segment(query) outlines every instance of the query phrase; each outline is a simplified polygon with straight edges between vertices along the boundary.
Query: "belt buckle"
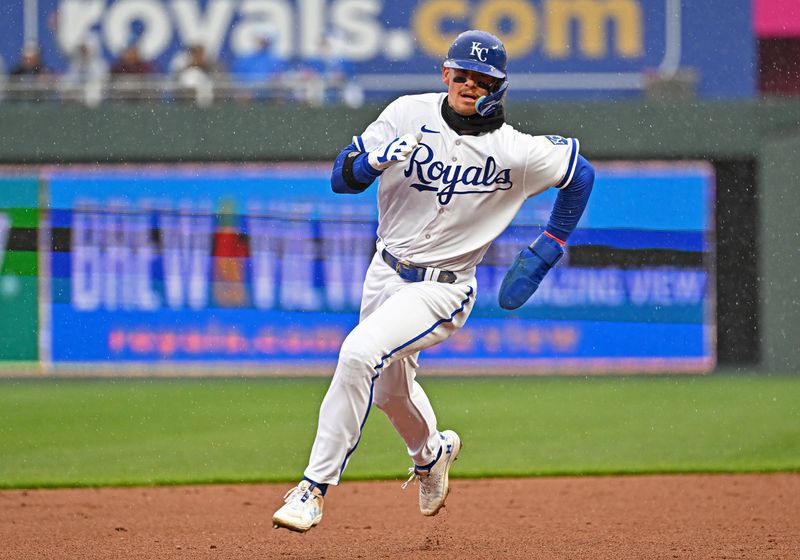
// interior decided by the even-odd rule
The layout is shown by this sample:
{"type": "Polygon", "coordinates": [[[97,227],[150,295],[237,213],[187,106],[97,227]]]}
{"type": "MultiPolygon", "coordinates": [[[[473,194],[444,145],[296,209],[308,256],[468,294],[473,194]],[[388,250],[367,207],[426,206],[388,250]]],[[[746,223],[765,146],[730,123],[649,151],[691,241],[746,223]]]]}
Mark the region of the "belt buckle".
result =
{"type": "Polygon", "coordinates": [[[396,259],[395,271],[399,276],[405,280],[414,282],[419,281],[417,271],[417,267],[407,262],[400,259],[396,259]]]}
{"type": "Polygon", "coordinates": [[[398,258],[394,258],[396,259],[395,268],[396,273],[400,274],[402,269],[410,269],[415,268],[411,264],[398,258]]]}

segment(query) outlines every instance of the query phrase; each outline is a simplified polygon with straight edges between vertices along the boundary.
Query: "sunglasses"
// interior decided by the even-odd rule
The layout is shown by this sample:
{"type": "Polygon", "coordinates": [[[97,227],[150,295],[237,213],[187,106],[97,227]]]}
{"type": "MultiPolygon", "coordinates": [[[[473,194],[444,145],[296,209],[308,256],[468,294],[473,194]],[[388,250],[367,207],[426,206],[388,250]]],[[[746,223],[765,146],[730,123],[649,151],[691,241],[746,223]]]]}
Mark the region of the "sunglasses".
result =
{"type": "MultiPolygon", "coordinates": [[[[478,87],[490,92],[492,91],[496,84],[496,82],[488,82],[480,80],[473,80],[478,87]]],[[[468,77],[464,75],[455,75],[452,79],[453,82],[458,83],[466,83],[468,77]]]]}

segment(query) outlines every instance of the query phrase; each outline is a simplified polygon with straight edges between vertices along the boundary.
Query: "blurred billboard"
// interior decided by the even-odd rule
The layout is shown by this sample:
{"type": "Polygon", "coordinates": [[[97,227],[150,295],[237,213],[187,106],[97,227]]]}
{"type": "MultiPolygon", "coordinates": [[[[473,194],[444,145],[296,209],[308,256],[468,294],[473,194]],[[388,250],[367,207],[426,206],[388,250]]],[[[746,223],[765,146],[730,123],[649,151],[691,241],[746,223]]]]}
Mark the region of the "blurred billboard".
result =
{"type": "MultiPolygon", "coordinates": [[[[333,365],[344,337],[357,322],[363,277],[374,250],[376,223],[376,188],[358,196],[336,195],[329,190],[329,166],[135,166],[57,170],[48,174],[51,239],[46,258],[52,279],[47,305],[52,344],[44,358],[54,364],[194,363],[287,365],[298,371],[316,365],[333,365]]],[[[504,312],[497,304],[498,286],[515,254],[535,237],[549,216],[555,190],[529,200],[510,228],[494,242],[478,270],[478,298],[466,327],[446,342],[423,353],[424,364],[488,374],[509,371],[709,371],[715,365],[713,168],[698,162],[601,164],[590,207],[570,240],[569,257],[550,273],[535,296],[517,312],[504,312]]]]}
{"type": "Polygon", "coordinates": [[[0,177],[0,361],[36,361],[39,357],[39,265],[38,261],[39,203],[39,179],[35,177],[0,177]]]}
{"type": "Polygon", "coordinates": [[[800,37],[800,4],[795,0],[754,0],[754,23],[756,34],[759,38],[795,38],[800,37]]]}
{"type": "Polygon", "coordinates": [[[168,72],[176,55],[188,45],[199,44],[213,58],[225,64],[235,56],[251,51],[264,33],[272,37],[276,54],[299,65],[337,56],[349,62],[368,94],[383,95],[440,88],[439,68],[449,45],[458,32],[477,27],[499,34],[508,48],[512,80],[511,99],[637,95],[655,81],[685,80],[703,98],[740,98],[754,95],[755,61],[751,0],[708,0],[697,2],[674,0],[411,0],[403,3],[384,0],[37,0],[33,2],[5,2],[0,5],[0,57],[8,68],[14,65],[26,40],[41,44],[46,65],[59,72],[64,69],[68,55],[89,35],[93,35],[110,60],[135,40],[146,58],[154,60],[163,72],[168,72]]]}

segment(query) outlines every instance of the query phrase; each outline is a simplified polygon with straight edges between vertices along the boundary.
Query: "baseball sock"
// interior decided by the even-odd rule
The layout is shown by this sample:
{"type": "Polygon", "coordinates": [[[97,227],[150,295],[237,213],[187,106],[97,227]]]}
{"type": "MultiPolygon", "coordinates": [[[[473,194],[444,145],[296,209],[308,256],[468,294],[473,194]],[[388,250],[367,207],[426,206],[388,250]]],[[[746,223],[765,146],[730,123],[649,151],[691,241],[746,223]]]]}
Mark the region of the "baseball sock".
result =
{"type": "Polygon", "coordinates": [[[303,479],[311,483],[311,488],[315,487],[319,489],[323,497],[324,497],[326,493],[328,488],[328,484],[321,484],[314,481],[309,478],[304,476],[303,479]]]}
{"type": "Polygon", "coordinates": [[[430,470],[437,462],[440,458],[442,454],[442,447],[440,447],[439,451],[436,458],[433,461],[426,465],[422,466],[416,465],[416,469],[419,470],[430,470]]]}

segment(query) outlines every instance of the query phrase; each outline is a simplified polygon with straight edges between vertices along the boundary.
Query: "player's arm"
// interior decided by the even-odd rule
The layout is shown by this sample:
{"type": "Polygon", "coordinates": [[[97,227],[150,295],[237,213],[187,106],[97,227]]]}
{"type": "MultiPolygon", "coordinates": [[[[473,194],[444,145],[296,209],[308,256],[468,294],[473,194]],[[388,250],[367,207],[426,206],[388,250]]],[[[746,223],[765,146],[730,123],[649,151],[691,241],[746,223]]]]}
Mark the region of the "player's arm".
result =
{"type": "Polygon", "coordinates": [[[500,307],[509,310],[516,309],[525,303],[536,290],[546,274],[562,258],[567,240],[576,227],[585,210],[594,183],[595,173],[590,163],[578,154],[575,171],[571,181],[559,191],[547,225],[544,231],[532,244],[521,251],[507,273],[501,285],[499,296],[500,307]]]}
{"type": "Polygon", "coordinates": [[[371,167],[368,162],[368,153],[359,151],[355,143],[350,143],[335,159],[331,176],[331,185],[334,192],[342,194],[359,194],[368,188],[382,172],[371,167]]]}
{"type": "Polygon", "coordinates": [[[369,152],[360,149],[355,142],[346,147],[335,160],[331,177],[332,190],[337,193],[354,194],[362,192],[367,189],[382,172],[391,166],[406,160],[413,150],[417,147],[422,136],[421,131],[414,134],[406,134],[388,141],[369,152]]]}
{"type": "Polygon", "coordinates": [[[547,225],[545,229],[545,234],[560,242],[563,248],[568,238],[576,227],[585,210],[593,187],[595,175],[593,166],[582,156],[578,155],[575,172],[571,182],[559,191],[547,225]]]}

